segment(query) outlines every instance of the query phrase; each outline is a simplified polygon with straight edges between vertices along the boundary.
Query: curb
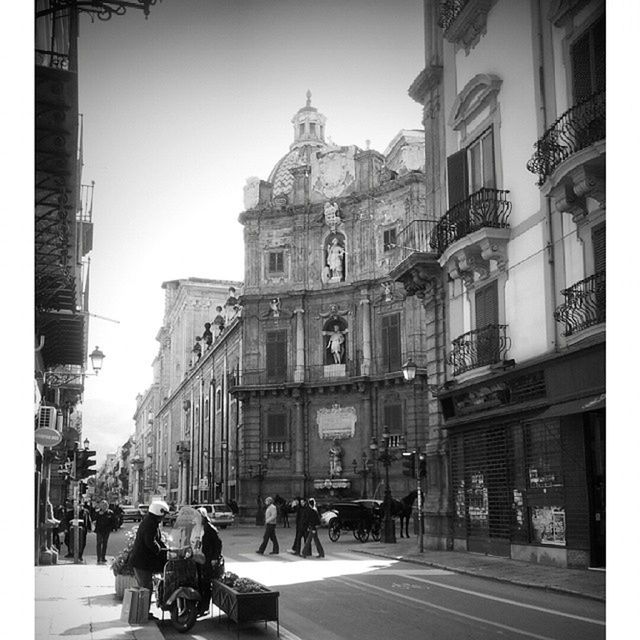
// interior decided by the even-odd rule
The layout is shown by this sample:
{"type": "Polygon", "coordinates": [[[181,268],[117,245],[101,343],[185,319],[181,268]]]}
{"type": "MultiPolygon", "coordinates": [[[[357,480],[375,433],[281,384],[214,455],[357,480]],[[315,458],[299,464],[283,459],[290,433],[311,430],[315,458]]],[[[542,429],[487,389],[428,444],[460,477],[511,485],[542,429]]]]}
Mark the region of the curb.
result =
{"type": "Polygon", "coordinates": [[[562,587],[552,586],[529,582],[515,578],[500,577],[493,575],[489,575],[465,568],[447,566],[437,563],[415,558],[400,555],[396,555],[357,549],[349,549],[353,552],[371,556],[382,557],[395,560],[400,560],[413,564],[429,566],[439,569],[451,571],[457,573],[491,580],[497,582],[512,584],[529,588],[534,588],[557,593],[561,593],[605,603],[607,598],[600,596],[562,587]]]}

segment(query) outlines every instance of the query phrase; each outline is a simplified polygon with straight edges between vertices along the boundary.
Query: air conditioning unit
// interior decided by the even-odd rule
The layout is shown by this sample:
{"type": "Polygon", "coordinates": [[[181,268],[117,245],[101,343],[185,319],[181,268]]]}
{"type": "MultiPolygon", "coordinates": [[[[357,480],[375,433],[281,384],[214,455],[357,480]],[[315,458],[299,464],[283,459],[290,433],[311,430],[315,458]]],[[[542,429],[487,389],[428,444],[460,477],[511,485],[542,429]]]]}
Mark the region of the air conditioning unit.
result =
{"type": "Polygon", "coordinates": [[[56,429],[57,425],[57,411],[56,407],[50,406],[40,406],[38,416],[38,421],[37,428],[47,428],[56,429]]]}

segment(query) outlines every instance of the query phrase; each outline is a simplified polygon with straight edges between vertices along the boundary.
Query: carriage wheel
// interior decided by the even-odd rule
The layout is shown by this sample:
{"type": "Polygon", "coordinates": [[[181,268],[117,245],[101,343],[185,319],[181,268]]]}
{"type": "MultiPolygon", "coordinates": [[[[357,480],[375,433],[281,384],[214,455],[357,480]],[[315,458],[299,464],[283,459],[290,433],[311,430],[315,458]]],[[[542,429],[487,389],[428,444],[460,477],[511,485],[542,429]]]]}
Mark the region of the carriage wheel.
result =
{"type": "Polygon", "coordinates": [[[340,524],[334,519],[329,523],[329,527],[328,534],[331,541],[337,542],[340,536],[341,531],[340,530],[340,524]]]}
{"type": "Polygon", "coordinates": [[[360,525],[359,524],[353,532],[354,536],[358,540],[363,543],[367,541],[369,537],[369,529],[366,528],[360,525]]]}

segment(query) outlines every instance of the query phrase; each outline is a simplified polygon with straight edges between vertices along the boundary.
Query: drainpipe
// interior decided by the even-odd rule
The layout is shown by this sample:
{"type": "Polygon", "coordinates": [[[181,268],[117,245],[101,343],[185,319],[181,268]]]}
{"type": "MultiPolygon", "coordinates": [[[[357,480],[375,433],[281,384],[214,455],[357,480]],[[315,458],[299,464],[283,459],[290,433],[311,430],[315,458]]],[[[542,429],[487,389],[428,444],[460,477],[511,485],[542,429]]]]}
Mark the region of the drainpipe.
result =
{"type": "MultiPolygon", "coordinates": [[[[545,84],[543,23],[542,0],[537,0],[536,5],[537,30],[538,46],[538,77],[540,88],[541,112],[543,128],[543,132],[547,130],[549,124],[548,119],[545,84]]],[[[546,197],[546,222],[548,237],[546,246],[547,252],[547,261],[549,272],[549,283],[552,295],[554,309],[556,304],[555,246],[553,228],[553,211],[550,197],[546,197]]],[[[553,323],[553,343],[554,351],[558,352],[558,327],[555,321],[553,323]]]]}

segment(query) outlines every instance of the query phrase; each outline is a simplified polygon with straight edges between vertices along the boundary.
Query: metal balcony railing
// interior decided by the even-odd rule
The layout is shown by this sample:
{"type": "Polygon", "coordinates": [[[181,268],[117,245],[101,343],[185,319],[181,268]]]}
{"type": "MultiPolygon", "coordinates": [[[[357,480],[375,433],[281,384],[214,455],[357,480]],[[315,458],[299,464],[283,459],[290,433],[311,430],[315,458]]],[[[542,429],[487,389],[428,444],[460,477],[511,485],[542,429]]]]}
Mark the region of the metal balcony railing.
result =
{"type": "Polygon", "coordinates": [[[439,256],[452,244],[458,240],[482,228],[508,228],[512,203],[506,199],[510,191],[488,188],[482,188],[451,207],[447,212],[438,222],[431,236],[430,246],[439,256]]]}
{"type": "Polygon", "coordinates": [[[561,292],[565,297],[565,303],[556,308],[553,316],[557,322],[564,323],[565,329],[563,336],[570,336],[589,327],[606,322],[606,272],[603,270],[576,283],[561,292]]]}
{"type": "Polygon", "coordinates": [[[452,341],[453,348],[449,355],[449,361],[453,366],[453,375],[456,376],[473,369],[488,365],[497,363],[505,359],[505,355],[509,348],[511,343],[506,334],[507,325],[495,324],[489,324],[482,328],[473,330],[462,335],[452,341]]]}
{"type": "Polygon", "coordinates": [[[568,158],[579,151],[606,137],[606,95],[604,90],[587,98],[564,113],[561,117],[557,119],[539,140],[534,144],[535,152],[527,164],[527,169],[539,177],[537,184],[542,185],[558,166],[568,158]]]}
{"type": "Polygon", "coordinates": [[[408,224],[398,233],[396,246],[400,248],[402,252],[402,258],[403,260],[411,254],[415,252],[432,253],[433,249],[430,243],[431,237],[437,224],[437,220],[423,219],[418,219],[412,221],[408,224]]]}
{"type": "Polygon", "coordinates": [[[469,1],[470,0],[442,0],[440,4],[440,13],[438,21],[438,25],[445,31],[448,29],[462,11],[469,1]]]}

